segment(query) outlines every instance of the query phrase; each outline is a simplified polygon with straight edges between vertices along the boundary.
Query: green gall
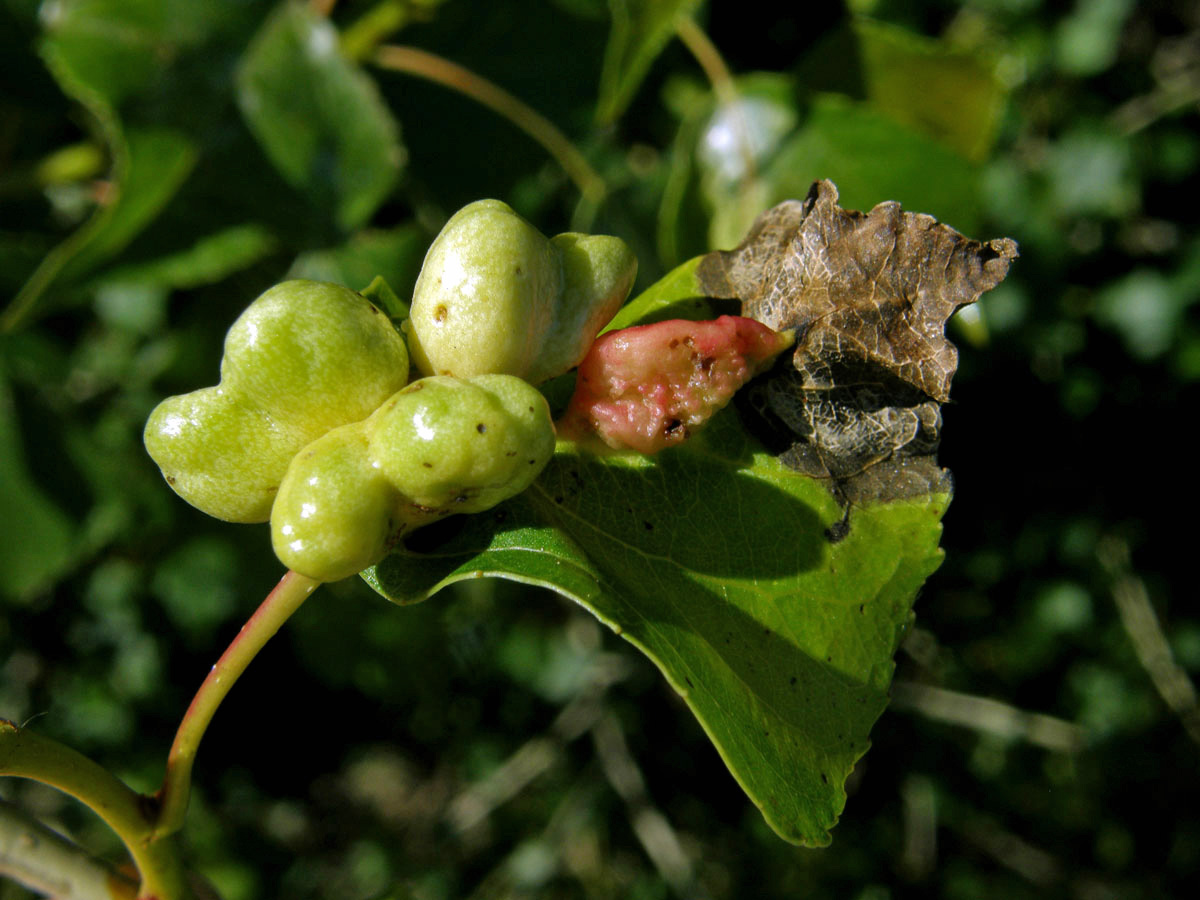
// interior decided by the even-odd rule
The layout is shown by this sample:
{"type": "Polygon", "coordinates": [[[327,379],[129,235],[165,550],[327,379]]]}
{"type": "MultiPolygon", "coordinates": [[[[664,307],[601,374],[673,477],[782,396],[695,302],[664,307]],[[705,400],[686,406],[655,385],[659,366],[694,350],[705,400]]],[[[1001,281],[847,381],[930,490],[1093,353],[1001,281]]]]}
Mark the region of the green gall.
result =
{"type": "Polygon", "coordinates": [[[620,238],[566,233],[549,240],[502,201],[482,199],[463,208],[449,220],[428,251],[415,288],[408,330],[413,362],[422,373],[467,378],[484,374],[509,374],[537,384],[576,366],[603,325],[609,321],[628,294],[636,274],[636,258],[620,238]]]}
{"type": "Polygon", "coordinates": [[[282,481],[270,516],[272,545],[278,558],[291,570],[321,581],[334,581],[351,576],[381,559],[399,526],[398,497],[391,485],[370,465],[364,424],[354,423],[329,431],[294,456],[282,481]]]}
{"type": "Polygon", "coordinates": [[[423,379],[395,394],[368,419],[332,430],[303,448],[289,464],[270,515],[273,548],[281,561],[294,571],[324,582],[348,577],[380,561],[392,546],[413,529],[451,514],[481,512],[527,488],[553,454],[555,439],[547,403],[537,390],[513,376],[482,376],[469,382],[443,376],[423,379]]]}
{"type": "Polygon", "coordinates": [[[227,334],[219,385],[165,400],[151,415],[143,436],[148,451],[178,495],[202,511],[231,522],[267,521],[275,493],[293,456],[309,442],[334,428],[364,419],[407,381],[408,357],[405,343],[388,318],[362,296],[342,286],[310,281],[287,281],[267,290],[244,311],[227,334]]]}
{"type": "Polygon", "coordinates": [[[554,451],[555,435],[548,407],[542,395],[525,381],[508,375],[486,375],[466,380],[439,375],[414,382],[382,406],[368,422],[371,461],[395,487],[419,506],[463,513],[486,510],[526,488],[542,470],[554,451]]]}
{"type": "Polygon", "coordinates": [[[152,458],[158,463],[168,484],[180,497],[209,514],[227,521],[262,521],[270,510],[281,476],[304,438],[219,387],[211,387],[165,399],[153,410],[145,428],[145,444],[152,458]]]}

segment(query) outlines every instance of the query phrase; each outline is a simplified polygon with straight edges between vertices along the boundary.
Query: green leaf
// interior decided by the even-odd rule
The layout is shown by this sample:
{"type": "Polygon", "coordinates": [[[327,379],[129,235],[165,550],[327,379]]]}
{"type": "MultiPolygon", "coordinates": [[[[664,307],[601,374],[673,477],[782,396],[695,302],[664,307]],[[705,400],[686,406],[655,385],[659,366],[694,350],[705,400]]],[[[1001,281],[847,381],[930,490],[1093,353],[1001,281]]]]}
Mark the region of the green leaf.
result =
{"type": "Polygon", "coordinates": [[[159,0],[67,0],[44,8],[43,20],[47,36],[42,49],[43,55],[66,92],[91,108],[101,103],[114,108],[128,97],[140,91],[160,73],[163,59],[174,55],[172,42],[165,33],[170,18],[168,6],[159,0]]]}
{"type": "Polygon", "coordinates": [[[119,252],[159,214],[191,172],[198,154],[194,143],[178,131],[165,127],[123,128],[116,109],[125,100],[154,86],[163,76],[164,61],[174,60],[184,45],[198,42],[213,19],[208,4],[184,0],[168,7],[157,0],[68,0],[46,7],[42,19],[46,30],[40,53],[64,92],[89,110],[103,134],[111,160],[111,199],[100,204],[87,222],[44,257],[0,319],[0,331],[11,330],[32,312],[51,286],[69,282],[84,275],[119,252]]]}
{"type": "Polygon", "coordinates": [[[26,596],[51,582],[74,558],[75,530],[70,517],[42,492],[28,470],[21,444],[21,431],[0,358],[0,506],[5,512],[0,518],[0,594],[16,597],[26,596]]]}
{"type": "Polygon", "coordinates": [[[814,179],[825,178],[837,183],[844,207],[865,210],[884,200],[898,200],[908,209],[920,209],[968,234],[978,229],[980,216],[979,167],[941,143],[897,124],[893,119],[864,104],[835,95],[817,95],[799,129],[783,145],[761,175],[769,187],[768,205],[806,194],[814,179]]]}
{"type": "Polygon", "coordinates": [[[299,254],[289,271],[289,277],[335,282],[357,289],[381,275],[400,297],[409,299],[429,244],[429,234],[415,224],[409,223],[390,230],[365,230],[357,232],[340,245],[299,254]]]}
{"type": "Polygon", "coordinates": [[[631,326],[672,319],[704,320],[713,317],[713,303],[707,297],[697,278],[697,269],[703,257],[696,257],[678,266],[623,307],[601,333],[631,326]]]}
{"type": "Polygon", "coordinates": [[[191,172],[196,158],[196,149],[189,139],[172,129],[131,129],[126,136],[116,132],[115,161],[113,173],[114,199],[97,210],[87,222],[46,256],[0,318],[0,331],[13,328],[34,309],[40,299],[51,285],[79,278],[118,253],[157,217],[191,172]]]}
{"type": "Polygon", "coordinates": [[[242,225],[235,225],[199,239],[189,248],[143,263],[126,265],[105,272],[103,278],[106,283],[132,284],[165,288],[188,288],[214,283],[257,262],[276,248],[276,241],[269,231],[260,225],[250,223],[242,225]]]}
{"type": "Polygon", "coordinates": [[[695,440],[655,458],[582,456],[563,446],[530,491],[490,513],[467,518],[457,533],[395,553],[365,575],[374,588],[399,604],[421,600],[453,581],[490,575],[547,587],[579,602],[650,657],[692,709],[731,770],[774,829],[790,842],[824,846],[845,802],[844,781],[868,745],[868,732],[886,705],[894,652],[909,621],[915,591],[941,560],[937,547],[946,496],[852,509],[847,537],[834,543],[825,535],[844,515],[823,484],[787,470],[750,439],[729,409],[695,440]]]}
{"type": "Polygon", "coordinates": [[[897,27],[865,19],[857,19],[854,23],[867,95],[876,108],[908,126],[931,136],[970,159],[978,161],[986,157],[995,137],[1006,92],[997,74],[994,61],[985,54],[954,49],[944,41],[927,38],[897,27]]]}
{"type": "Polygon", "coordinates": [[[335,28],[303,3],[285,2],[267,21],[247,51],[237,75],[237,96],[244,118],[276,168],[292,185],[335,210],[339,224],[349,231],[365,223],[394,186],[405,157],[399,138],[399,127],[381,97],[375,83],[341,53],[335,28]]]}
{"type": "Polygon", "coordinates": [[[702,4],[702,0],[610,0],[612,28],[606,50],[600,85],[597,116],[603,122],[612,122],[625,110],[654,60],[663,50],[674,34],[677,19],[692,16],[702,4]]]}
{"type": "Polygon", "coordinates": [[[976,162],[985,159],[992,145],[1007,92],[997,70],[998,55],[989,47],[963,46],[946,39],[927,38],[901,27],[858,16],[831,32],[804,60],[795,72],[798,84],[813,92],[838,92],[869,103],[874,109],[976,162]]]}
{"type": "Polygon", "coordinates": [[[383,276],[376,276],[360,293],[382,310],[395,322],[401,322],[409,317],[410,313],[409,305],[402,300],[389,285],[383,276]]]}
{"type": "Polygon", "coordinates": [[[204,45],[213,35],[238,29],[242,10],[204,0],[62,0],[41,6],[39,19],[46,33],[41,52],[65,92],[94,111],[98,103],[115,109],[135,95],[160,92],[182,55],[204,45]]]}

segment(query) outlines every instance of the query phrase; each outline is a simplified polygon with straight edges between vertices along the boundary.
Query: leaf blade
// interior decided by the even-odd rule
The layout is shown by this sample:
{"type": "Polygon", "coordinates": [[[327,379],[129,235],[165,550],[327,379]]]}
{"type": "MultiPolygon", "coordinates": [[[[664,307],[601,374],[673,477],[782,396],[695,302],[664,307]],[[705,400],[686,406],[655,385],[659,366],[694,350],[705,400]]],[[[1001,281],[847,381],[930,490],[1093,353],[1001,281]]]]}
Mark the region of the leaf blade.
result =
{"type": "Polygon", "coordinates": [[[246,52],[237,74],[237,99],[245,120],[273,164],[289,183],[332,207],[342,228],[350,231],[366,222],[394,187],[405,159],[399,128],[372,80],[340,53],[335,28],[304,4],[285,2],[269,17],[246,52]]]}
{"type": "Polygon", "coordinates": [[[845,802],[844,780],[867,747],[867,733],[885,706],[893,653],[909,617],[915,588],[936,565],[941,501],[901,504],[860,513],[863,534],[830,546],[823,535],[843,514],[822,485],[789,472],[746,438],[730,414],[694,444],[663,454],[653,464],[632,458],[620,463],[561,450],[532,490],[503,508],[501,518],[478,517],[471,540],[432,556],[444,564],[415,593],[400,597],[397,588],[419,579],[432,558],[414,554],[389,557],[367,577],[374,588],[400,602],[422,599],[450,582],[487,574],[550,587],[581,604],[648,656],[683,697],[741,785],[781,837],[796,843],[823,846],[845,802]],[[742,528],[712,527],[732,509],[742,528]],[[681,520],[670,513],[683,507],[691,513],[681,520]],[[836,613],[831,625],[815,614],[836,613]],[[849,627],[857,637],[837,636],[849,627]]]}
{"type": "Polygon", "coordinates": [[[613,24],[606,50],[600,81],[597,116],[602,123],[611,123],[624,112],[653,63],[673,36],[676,22],[679,18],[693,15],[703,0],[610,0],[613,24]]]}

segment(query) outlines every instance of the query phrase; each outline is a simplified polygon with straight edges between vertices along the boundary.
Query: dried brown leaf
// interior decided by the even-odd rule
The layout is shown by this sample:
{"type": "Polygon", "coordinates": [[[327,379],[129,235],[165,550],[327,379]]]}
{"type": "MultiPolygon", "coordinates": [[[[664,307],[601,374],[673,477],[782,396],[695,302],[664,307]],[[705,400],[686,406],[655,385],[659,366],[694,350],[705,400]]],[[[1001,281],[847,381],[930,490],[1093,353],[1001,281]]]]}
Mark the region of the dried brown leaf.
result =
{"type": "Polygon", "coordinates": [[[796,328],[796,346],[790,367],[779,367],[751,392],[749,401],[765,423],[789,435],[781,456],[790,466],[815,477],[833,479],[838,493],[847,500],[890,499],[949,489],[948,473],[938,468],[934,457],[940,433],[940,404],[949,398],[950,383],[957,366],[957,350],[944,335],[945,323],[956,309],[974,302],[1004,278],[1018,247],[1011,239],[974,242],[928,215],[903,212],[898,202],[880,203],[868,213],[840,209],[836,187],[828,181],[815,182],[805,201],[786,201],[761,215],[739,248],[708,254],[697,274],[708,296],[741,299],[743,314],[778,330],[796,328]]]}

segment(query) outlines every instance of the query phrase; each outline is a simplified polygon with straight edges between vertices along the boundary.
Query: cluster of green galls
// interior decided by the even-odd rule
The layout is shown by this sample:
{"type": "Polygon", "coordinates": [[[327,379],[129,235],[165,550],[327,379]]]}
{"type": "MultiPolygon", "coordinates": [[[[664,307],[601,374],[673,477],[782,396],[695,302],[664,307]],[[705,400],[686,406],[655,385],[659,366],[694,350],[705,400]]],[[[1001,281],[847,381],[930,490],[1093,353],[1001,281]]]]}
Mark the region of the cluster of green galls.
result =
{"type": "Polygon", "coordinates": [[[228,332],[218,385],[162,401],[145,427],[145,445],[174,491],[203,512],[233,522],[270,522],[274,551],[288,568],[319,581],[338,580],[377,563],[408,531],[450,514],[484,511],[527,488],[554,453],[555,430],[546,401],[534,385],[574,368],[628,295],[636,272],[636,258],[618,237],[567,234],[548,239],[502,203],[484,199],[455,214],[427,252],[404,332],[362,295],[335,284],[292,280],[271,288],[250,305],[228,332]],[[422,377],[409,383],[410,363],[422,377]]]}

